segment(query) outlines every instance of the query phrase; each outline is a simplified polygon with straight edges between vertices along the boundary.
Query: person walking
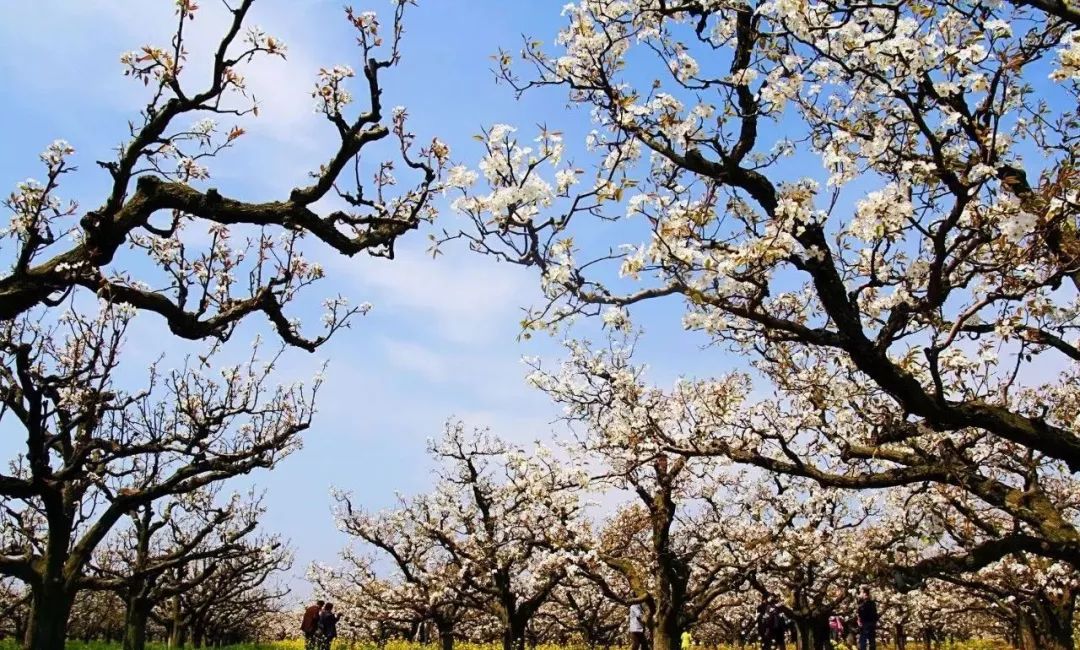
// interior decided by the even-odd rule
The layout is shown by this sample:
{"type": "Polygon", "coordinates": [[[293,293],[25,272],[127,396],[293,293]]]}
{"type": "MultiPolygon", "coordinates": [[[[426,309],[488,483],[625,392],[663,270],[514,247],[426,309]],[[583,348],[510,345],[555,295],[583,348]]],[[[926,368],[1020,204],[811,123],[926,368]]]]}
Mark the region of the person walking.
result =
{"type": "Polygon", "coordinates": [[[857,617],[859,633],[858,645],[860,650],[876,650],[876,633],[879,616],[877,605],[868,587],[863,587],[857,611],[857,617]]]}
{"type": "Polygon", "coordinates": [[[644,606],[642,601],[632,602],[629,608],[628,623],[628,628],[630,639],[630,646],[631,650],[646,650],[647,646],[645,635],[645,615],[644,606]]]}
{"type": "Polygon", "coordinates": [[[333,611],[333,603],[325,603],[319,616],[318,633],[318,641],[320,646],[320,650],[329,650],[333,641],[337,636],[337,624],[341,617],[333,611]]]}
{"type": "Polygon", "coordinates": [[[682,632],[680,640],[680,644],[681,650],[690,650],[693,646],[693,639],[691,634],[689,630],[682,632]]]}
{"type": "Polygon", "coordinates": [[[831,640],[837,642],[842,642],[844,634],[844,625],[842,617],[835,614],[829,617],[829,627],[831,640]]]}
{"type": "Polygon", "coordinates": [[[786,650],[786,642],[789,630],[793,628],[793,621],[788,618],[783,605],[779,602],[775,602],[772,615],[773,637],[773,647],[777,650],[786,650]]]}
{"type": "Polygon", "coordinates": [[[318,631],[319,618],[325,601],[320,599],[305,609],[302,619],[301,626],[301,630],[304,636],[304,644],[305,650],[317,650],[316,636],[318,631]]]}
{"type": "Polygon", "coordinates": [[[767,598],[763,598],[757,608],[757,624],[758,636],[761,641],[762,646],[762,650],[768,650],[769,637],[768,614],[770,605],[767,598]]]}
{"type": "Polygon", "coordinates": [[[758,607],[758,630],[762,645],[762,650],[784,650],[786,646],[785,642],[786,622],[781,605],[770,596],[766,596],[758,607]]]}

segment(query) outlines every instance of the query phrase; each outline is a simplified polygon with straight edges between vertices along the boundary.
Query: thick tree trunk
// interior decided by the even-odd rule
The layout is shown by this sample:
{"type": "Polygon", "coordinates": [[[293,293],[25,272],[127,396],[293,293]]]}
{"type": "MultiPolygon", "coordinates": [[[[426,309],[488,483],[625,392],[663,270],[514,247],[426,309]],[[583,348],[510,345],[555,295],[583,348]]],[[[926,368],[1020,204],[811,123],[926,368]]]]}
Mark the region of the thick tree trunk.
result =
{"type": "Polygon", "coordinates": [[[1075,650],[1076,646],[1072,640],[1072,630],[1056,625],[1050,629],[1042,629],[1039,634],[1039,648],[1042,650],[1075,650]]]}
{"type": "Polygon", "coordinates": [[[62,580],[47,578],[33,590],[30,618],[26,633],[25,642],[26,650],[64,650],[66,639],[67,624],[75,594],[68,592],[62,580]]]}
{"type": "Polygon", "coordinates": [[[505,624],[503,635],[503,650],[525,650],[525,635],[528,622],[528,618],[511,617],[510,621],[505,624]]]}
{"type": "Polygon", "coordinates": [[[658,597],[656,601],[656,610],[654,614],[654,624],[652,636],[652,650],[681,650],[681,630],[679,624],[679,611],[681,604],[673,603],[667,595],[675,590],[671,588],[669,577],[665,575],[658,575],[659,580],[658,597]]]}
{"type": "Polygon", "coordinates": [[[1035,611],[1023,610],[1018,617],[1018,622],[1021,650],[1075,650],[1072,626],[1072,612],[1056,608],[1044,607],[1035,611]]]}
{"type": "Polygon", "coordinates": [[[674,634],[669,630],[664,629],[658,624],[653,631],[652,638],[652,650],[679,650],[680,646],[678,634],[674,634]]]}
{"type": "Polygon", "coordinates": [[[439,639],[440,650],[453,650],[454,646],[454,641],[453,626],[445,623],[436,623],[439,639]]]}
{"type": "Polygon", "coordinates": [[[1043,615],[1038,618],[1036,628],[1039,632],[1043,647],[1049,650],[1074,650],[1075,646],[1073,631],[1073,612],[1071,606],[1067,609],[1060,607],[1055,607],[1047,611],[1042,611],[1043,615]]]}
{"type": "Polygon", "coordinates": [[[127,601],[125,616],[125,630],[123,642],[123,650],[144,650],[146,643],[146,633],[147,623],[152,605],[145,598],[133,597],[127,601]]]}
{"type": "Polygon", "coordinates": [[[829,637],[828,618],[824,616],[808,615],[810,616],[798,616],[794,618],[797,636],[797,650],[824,650],[829,648],[830,641],[829,637]]]}
{"type": "Polygon", "coordinates": [[[1037,641],[1038,636],[1036,631],[1034,618],[1028,612],[1020,610],[1017,615],[1017,628],[1018,646],[1019,650],[1040,650],[1037,641]]]}
{"type": "Polygon", "coordinates": [[[652,538],[652,549],[656,558],[655,589],[653,594],[654,602],[652,640],[652,650],[681,650],[681,633],[680,616],[686,600],[686,587],[689,580],[689,568],[683,559],[672,549],[671,530],[677,507],[674,497],[673,476],[667,457],[662,455],[657,461],[656,467],[658,486],[649,499],[644,500],[651,514],[652,538]]]}

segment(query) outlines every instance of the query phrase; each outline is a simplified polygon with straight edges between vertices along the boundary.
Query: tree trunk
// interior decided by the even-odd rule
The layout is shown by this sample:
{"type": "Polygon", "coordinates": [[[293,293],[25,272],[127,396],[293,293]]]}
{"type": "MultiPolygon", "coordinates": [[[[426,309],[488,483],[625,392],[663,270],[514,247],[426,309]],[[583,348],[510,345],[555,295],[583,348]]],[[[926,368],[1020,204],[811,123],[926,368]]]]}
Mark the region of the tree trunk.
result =
{"type": "Polygon", "coordinates": [[[152,606],[145,598],[133,597],[128,600],[125,613],[125,630],[123,642],[123,650],[144,650],[146,643],[146,633],[147,623],[152,606]]]}
{"type": "Polygon", "coordinates": [[[511,617],[510,621],[505,625],[503,636],[503,650],[525,650],[525,636],[528,619],[521,620],[524,617],[511,617]]]}
{"type": "Polygon", "coordinates": [[[29,623],[26,631],[25,644],[26,650],[64,650],[65,645],[68,620],[74,599],[74,594],[68,592],[62,580],[47,578],[33,590],[29,623]]]}
{"type": "Polygon", "coordinates": [[[1019,650],[1040,650],[1037,644],[1037,636],[1034,619],[1026,611],[1019,611],[1017,618],[1017,634],[1019,638],[1019,650]]]}
{"type": "Polygon", "coordinates": [[[809,615],[794,617],[797,636],[796,647],[800,650],[826,650],[830,644],[828,620],[827,616],[809,615]]]}
{"type": "Polygon", "coordinates": [[[657,590],[656,607],[654,614],[652,641],[652,650],[681,650],[681,630],[679,624],[679,614],[680,604],[673,603],[669,595],[675,590],[672,586],[670,576],[661,571],[657,576],[659,585],[657,590]]]}
{"type": "Polygon", "coordinates": [[[1072,625],[1072,611],[1050,606],[1044,606],[1032,609],[1024,608],[1019,614],[1018,618],[1021,646],[1021,650],[1074,650],[1074,645],[1072,625]]]}
{"type": "Polygon", "coordinates": [[[187,639],[186,629],[181,621],[173,621],[169,634],[167,643],[170,650],[181,650],[185,647],[187,639]]]}
{"type": "Polygon", "coordinates": [[[176,594],[173,598],[171,606],[171,623],[169,631],[168,646],[171,650],[178,650],[184,647],[186,640],[186,631],[183,623],[180,596],[176,594]]]}
{"type": "Polygon", "coordinates": [[[678,634],[674,634],[669,630],[664,629],[662,626],[658,625],[653,629],[652,640],[652,650],[679,650],[680,643],[678,634]]]}
{"type": "Polygon", "coordinates": [[[906,650],[906,631],[904,625],[901,623],[895,623],[893,629],[895,650],[906,650]]]}
{"type": "Polygon", "coordinates": [[[440,650],[453,650],[454,644],[453,626],[445,623],[436,623],[439,638],[440,650]]]}
{"type": "Polygon", "coordinates": [[[1071,603],[1067,610],[1063,607],[1055,607],[1042,611],[1043,615],[1038,618],[1036,628],[1039,632],[1042,646],[1048,650],[1074,650],[1073,619],[1073,613],[1071,603]]]}

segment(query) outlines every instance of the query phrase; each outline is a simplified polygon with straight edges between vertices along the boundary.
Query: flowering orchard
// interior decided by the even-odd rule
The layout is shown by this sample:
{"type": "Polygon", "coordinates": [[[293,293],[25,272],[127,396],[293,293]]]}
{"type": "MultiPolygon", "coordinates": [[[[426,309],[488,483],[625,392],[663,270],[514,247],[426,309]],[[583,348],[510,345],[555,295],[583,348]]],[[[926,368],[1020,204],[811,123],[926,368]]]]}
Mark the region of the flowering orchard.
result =
{"type": "Polygon", "coordinates": [[[122,612],[125,647],[141,650],[149,622],[167,630],[173,642],[216,643],[250,632],[254,613],[275,605],[282,592],[268,581],[291,562],[287,545],[255,530],[260,498],[229,497],[220,487],[227,479],[274,466],[298,447],[314,413],[313,399],[322,381],[280,385],[273,374],[281,351],[257,342],[246,362],[230,364],[227,343],[244,319],[263,317],[282,346],[314,350],[370,307],[339,296],[326,299],[321,333],[289,314],[290,304],[325,275],[322,265],[303,256],[300,238],[313,237],[340,254],[393,258],[396,240],[433,216],[429,199],[449,149],[436,140],[417,148],[403,108],[384,108],[380,77],[398,64],[406,1],[395,2],[385,24],[370,13],[346,12],[362,61],[363,94],[355,100],[342,83],[358,73],[345,65],[319,71],[311,97],[338,141],[309,182],[257,203],[230,197],[227,190],[203,189],[216,155],[245,141],[240,120],[259,113],[243,72],[255,60],[286,57],[284,42],[247,23],[253,0],[235,0],[217,8],[223,24],[204,79],[188,73],[188,35],[207,11],[191,0],[179,0],[166,43],[144,45],[120,57],[121,71],[145,88],[145,101],[115,157],[97,162],[111,182],[89,210],[63,198],[64,184],[74,173],[72,145],[58,140],[41,155],[43,181],[22,181],[4,202],[9,215],[0,243],[4,269],[0,274],[0,417],[27,445],[0,478],[0,574],[11,589],[16,632],[33,650],[62,649],[68,630],[85,624],[100,631],[107,617],[79,612],[104,601],[122,612]],[[157,363],[134,385],[121,348],[134,321],[149,318],[177,337],[208,344],[173,370],[157,363]],[[381,140],[396,140],[397,161],[382,162],[368,187],[360,183],[360,153],[381,140]],[[345,208],[323,212],[314,205],[332,194],[345,208]],[[413,185],[400,185],[391,173],[402,166],[413,185]]]}
{"type": "MultiPolygon", "coordinates": [[[[656,446],[680,428],[694,428],[695,414],[669,394],[648,386],[624,366],[626,357],[610,351],[588,356],[589,380],[558,383],[556,399],[571,405],[567,415],[584,425],[579,437],[554,453],[562,460],[551,464],[551,452],[541,450],[528,462],[523,448],[501,442],[482,429],[468,435],[456,421],[431,449],[441,475],[433,493],[401,498],[398,506],[376,514],[355,509],[352,496],[339,495],[338,526],[352,538],[339,566],[317,565],[309,573],[318,591],[356,613],[348,622],[348,636],[373,640],[405,638],[450,649],[456,642],[495,643],[512,650],[536,643],[607,648],[624,642],[627,606],[646,604],[653,643],[659,648],[680,648],[685,634],[708,646],[755,644],[760,637],[758,603],[773,597],[784,611],[798,648],[830,648],[829,617],[840,616],[851,634],[857,590],[870,584],[882,608],[881,635],[900,647],[910,643],[929,648],[957,640],[999,640],[1019,648],[1072,647],[1073,611],[1080,580],[1070,564],[1019,552],[978,569],[941,571],[923,577],[918,586],[897,583],[898,572],[925,553],[940,553],[972,531],[972,523],[934,514],[944,497],[932,487],[864,493],[824,487],[807,478],[753,471],[718,455],[668,451],[656,446]],[[592,498],[627,498],[617,509],[588,507],[592,498]],[[923,512],[917,528],[908,519],[923,512]],[[620,381],[617,395],[607,381],[620,381]]],[[[557,377],[535,376],[543,387],[557,377]]],[[[579,372],[570,361],[562,372],[579,372]]]]}
{"type": "Polygon", "coordinates": [[[850,636],[858,591],[870,587],[883,613],[878,632],[896,647],[994,639],[1024,650],[1073,648],[1080,577],[1080,349],[1079,338],[1080,10],[1070,1],[578,0],[563,7],[558,33],[535,35],[495,55],[495,79],[519,97],[552,92],[572,108],[534,134],[514,125],[517,115],[483,128],[477,160],[455,160],[447,143],[410,133],[405,108],[385,109],[382,78],[399,68],[412,0],[391,0],[383,13],[345,9],[357,63],[322,66],[305,92],[333,145],[305,183],[260,200],[206,186],[225,151],[243,146],[259,107],[244,75],[252,65],[287,57],[288,45],[248,21],[254,0],[215,2],[222,28],[197,79],[187,44],[212,9],[177,0],[167,39],[120,55],[120,70],[142,88],[144,101],[114,157],[96,162],[108,186],[89,209],[64,198],[76,150],[59,139],[41,154],[40,180],[21,181],[4,203],[9,219],[0,233],[0,412],[21,445],[0,477],[0,630],[35,650],[61,650],[68,638],[121,640],[127,650],[142,650],[151,638],[198,647],[297,634],[283,577],[294,561],[288,541],[258,526],[265,509],[259,491],[230,493],[237,476],[274,468],[300,446],[325,380],[284,383],[277,368],[291,347],[314,352],[371,309],[345,295],[324,297],[321,327],[299,314],[327,274],[305,239],[329,255],[393,258],[399,241],[450,211],[430,237],[434,252],[464,243],[476,255],[535,270],[543,298],[521,321],[524,337],[545,331],[568,339],[561,359],[528,359],[528,382],[561,408],[572,437],[556,445],[522,446],[452,420],[428,451],[439,469],[430,488],[375,513],[347,485],[333,493],[333,516],[350,542],[339,562],[310,566],[311,583],[351,612],[340,626],[343,640],[496,643],[509,650],[543,642],[605,648],[625,641],[627,608],[641,604],[655,650],[675,650],[687,642],[744,647],[762,640],[765,605],[782,613],[800,650],[829,648],[833,616],[850,636]],[[661,385],[651,379],[642,354],[642,311],[659,307],[695,340],[726,352],[725,368],[661,385]],[[155,328],[199,351],[135,369],[124,346],[136,328],[155,328]],[[241,351],[233,337],[249,322],[273,334],[241,351]],[[593,318],[607,333],[600,345],[580,337],[593,318]]]}
{"type": "MultiPolygon", "coordinates": [[[[659,397],[627,360],[608,361],[576,345],[570,372],[543,380],[545,390],[569,399],[572,413],[661,457],[706,457],[812,483],[810,500],[841,489],[882,511],[867,515],[888,547],[890,582],[900,590],[1010,562],[1061,570],[1072,580],[1080,552],[1074,472],[1080,467],[1076,404],[1077,180],[1080,13],[1069,3],[1009,1],[978,3],[709,2],[595,1],[569,4],[553,46],[527,37],[519,52],[500,55],[497,76],[520,95],[557,88],[592,126],[586,142],[592,164],[566,161],[563,135],[549,124],[534,139],[503,123],[484,130],[485,155],[476,168],[452,168],[446,181],[460,190],[453,206],[474,224],[436,242],[464,239],[479,253],[537,269],[546,298],[522,323],[526,330],[559,330],[584,317],[599,316],[611,330],[632,331],[634,307],[660,298],[682,298],[682,327],[747,359],[742,368],[716,377],[683,381],[659,397]],[[628,438],[635,425],[650,434],[628,438]]],[[[1072,647],[1071,619],[1035,595],[1037,647],[1072,647]]],[[[1049,601],[1073,604],[1072,587],[1052,589],[1049,601]]]]}

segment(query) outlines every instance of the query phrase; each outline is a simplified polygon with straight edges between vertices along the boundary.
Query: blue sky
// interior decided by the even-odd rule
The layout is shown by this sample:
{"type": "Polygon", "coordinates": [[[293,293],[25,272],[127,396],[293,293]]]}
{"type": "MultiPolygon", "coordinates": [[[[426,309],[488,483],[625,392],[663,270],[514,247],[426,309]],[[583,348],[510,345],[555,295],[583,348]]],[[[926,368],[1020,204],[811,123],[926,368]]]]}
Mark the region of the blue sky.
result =
{"type": "MultiPolygon", "coordinates": [[[[289,536],[297,549],[297,577],[312,560],[332,561],[344,542],[331,521],[329,487],[352,490],[359,501],[374,510],[392,504],[395,492],[414,493],[430,485],[431,467],[425,453],[425,439],[438,434],[446,417],[455,416],[514,440],[550,439],[558,412],[543,395],[525,385],[522,354],[559,360],[559,342],[542,336],[525,343],[516,340],[521,308],[539,301],[538,282],[532,273],[451,247],[435,262],[425,255],[426,231],[404,239],[397,260],[347,260],[322,249],[310,253],[327,267],[329,278],[308,291],[313,303],[340,292],[356,303],[369,300],[376,308],[314,355],[290,351],[281,369],[283,380],[312,375],[323,360],[331,360],[317,418],[303,449],[273,471],[252,478],[267,494],[266,528],[289,536]]],[[[57,137],[74,145],[79,172],[68,179],[61,194],[89,208],[100,203],[107,176],[93,161],[109,159],[144,100],[142,86],[123,76],[118,56],[145,43],[165,44],[172,30],[172,2],[166,0],[39,0],[0,4],[0,118],[7,127],[0,155],[0,185],[5,193],[23,178],[41,175],[36,155],[57,137]]],[[[550,42],[561,23],[559,2],[488,0],[427,0],[408,15],[403,64],[385,77],[385,104],[407,106],[421,143],[436,135],[451,145],[456,160],[475,162],[479,145],[469,137],[493,122],[517,122],[526,133],[543,121],[567,131],[568,140],[580,142],[588,123],[583,114],[568,120],[562,92],[534,93],[517,102],[507,87],[495,85],[490,57],[501,46],[516,52],[523,32],[550,42]]],[[[281,198],[325,158],[335,134],[314,113],[310,93],[318,67],[344,63],[359,66],[351,32],[343,19],[340,0],[258,0],[249,21],[288,43],[288,60],[256,65],[248,71],[249,85],[260,102],[260,118],[244,123],[249,132],[234,150],[211,164],[212,185],[234,197],[264,200],[281,198]]],[[[701,352],[702,339],[681,334],[676,304],[665,300],[635,312],[635,321],[649,332],[639,349],[657,381],[668,382],[678,373],[719,374],[737,362],[714,350],[701,352]]],[[[161,340],[175,356],[190,348],[172,340],[157,319],[140,318],[126,350],[132,378],[161,353],[161,340]]],[[[190,31],[191,66],[194,71],[222,29],[216,0],[201,0],[204,7],[190,31]]],[[[7,430],[0,438],[0,458],[9,459],[19,450],[20,432],[7,430]]],[[[235,337],[239,345],[267,328],[253,320],[235,337]]],[[[390,0],[354,4],[388,15],[390,0]]],[[[453,229],[461,224],[447,210],[437,227],[453,229]]],[[[297,314],[318,324],[317,310],[297,314]]],[[[596,336],[595,326],[587,324],[577,333],[596,336]]]]}

